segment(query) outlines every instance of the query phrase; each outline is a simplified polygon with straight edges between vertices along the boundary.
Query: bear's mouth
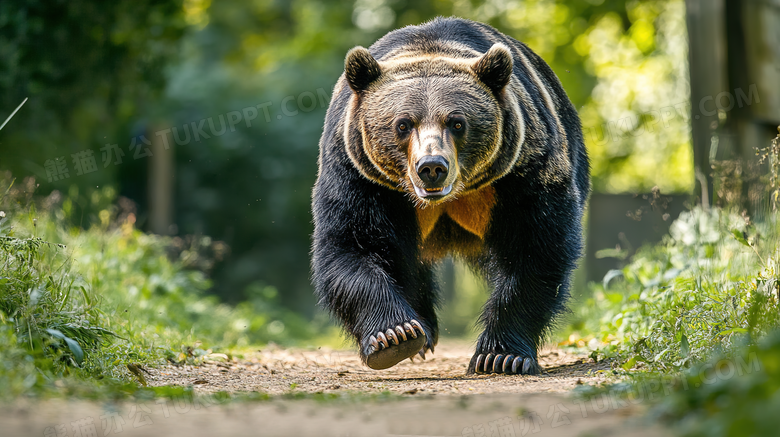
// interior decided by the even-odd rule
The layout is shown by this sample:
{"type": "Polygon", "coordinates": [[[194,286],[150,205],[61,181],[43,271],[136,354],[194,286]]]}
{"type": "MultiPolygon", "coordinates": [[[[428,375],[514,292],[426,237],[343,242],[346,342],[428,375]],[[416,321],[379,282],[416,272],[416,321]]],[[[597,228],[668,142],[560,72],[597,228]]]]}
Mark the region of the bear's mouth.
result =
{"type": "Polygon", "coordinates": [[[413,184],[416,193],[418,197],[428,199],[432,199],[441,198],[449,194],[452,190],[453,184],[444,187],[434,188],[421,188],[413,184]]]}

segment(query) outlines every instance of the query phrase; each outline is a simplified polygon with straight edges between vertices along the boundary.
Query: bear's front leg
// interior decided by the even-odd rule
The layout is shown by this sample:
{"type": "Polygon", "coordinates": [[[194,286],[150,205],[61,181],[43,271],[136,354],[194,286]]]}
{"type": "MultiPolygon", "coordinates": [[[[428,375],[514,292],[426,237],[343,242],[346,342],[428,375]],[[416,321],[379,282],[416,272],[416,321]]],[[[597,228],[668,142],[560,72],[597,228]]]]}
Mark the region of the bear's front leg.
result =
{"type": "Polygon", "coordinates": [[[321,301],[342,323],[345,328],[355,339],[360,349],[360,354],[364,363],[373,369],[386,369],[424,350],[430,329],[426,327],[427,322],[414,311],[404,298],[398,284],[376,256],[347,252],[337,245],[325,244],[315,250],[315,281],[321,301]]]}
{"type": "Polygon", "coordinates": [[[313,283],[321,304],[329,310],[355,339],[363,362],[373,369],[386,369],[404,360],[433,347],[436,336],[436,320],[422,308],[417,311],[421,290],[431,288],[430,284],[424,284],[426,277],[417,260],[417,235],[415,215],[401,195],[382,188],[342,179],[339,183],[352,182],[363,186],[351,188],[344,197],[345,189],[318,189],[315,195],[315,230],[313,246],[313,283]]]}
{"type": "Polygon", "coordinates": [[[555,291],[565,287],[563,277],[536,278],[522,271],[524,267],[512,268],[508,263],[493,259],[488,262],[489,268],[488,277],[494,288],[480,318],[480,323],[485,327],[478,340],[475,352],[469,364],[468,373],[540,374],[537,354],[545,331],[555,314],[558,303],[555,291]]]}
{"type": "Polygon", "coordinates": [[[581,209],[577,197],[564,190],[558,193],[548,192],[545,196],[523,196],[521,190],[513,187],[518,178],[509,175],[501,188],[510,192],[503,192],[502,201],[494,211],[490,230],[486,236],[484,255],[474,262],[494,289],[480,318],[480,323],[484,326],[468,368],[469,373],[536,374],[541,372],[537,353],[555,316],[564,311],[569,289],[570,278],[581,252],[581,209]]]}
{"type": "Polygon", "coordinates": [[[469,364],[467,373],[539,374],[541,370],[539,365],[537,352],[542,342],[545,331],[556,313],[560,301],[556,295],[560,290],[565,289],[565,278],[561,276],[542,278],[527,274],[522,267],[516,269],[504,262],[494,259],[488,262],[490,266],[488,276],[494,288],[480,318],[480,323],[485,327],[478,340],[475,352],[469,364]]]}

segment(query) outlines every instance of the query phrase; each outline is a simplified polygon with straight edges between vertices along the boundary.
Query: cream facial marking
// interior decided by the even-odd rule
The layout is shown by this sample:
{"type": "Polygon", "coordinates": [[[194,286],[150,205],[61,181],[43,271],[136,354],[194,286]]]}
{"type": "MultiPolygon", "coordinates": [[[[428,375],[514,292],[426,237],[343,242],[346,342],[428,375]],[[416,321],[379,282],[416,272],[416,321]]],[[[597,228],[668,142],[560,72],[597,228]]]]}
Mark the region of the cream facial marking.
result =
{"type": "Polygon", "coordinates": [[[453,186],[458,177],[457,153],[451,138],[447,135],[445,126],[435,121],[427,121],[417,130],[409,149],[408,177],[412,184],[416,195],[419,199],[431,201],[442,200],[452,192],[453,186]]]}

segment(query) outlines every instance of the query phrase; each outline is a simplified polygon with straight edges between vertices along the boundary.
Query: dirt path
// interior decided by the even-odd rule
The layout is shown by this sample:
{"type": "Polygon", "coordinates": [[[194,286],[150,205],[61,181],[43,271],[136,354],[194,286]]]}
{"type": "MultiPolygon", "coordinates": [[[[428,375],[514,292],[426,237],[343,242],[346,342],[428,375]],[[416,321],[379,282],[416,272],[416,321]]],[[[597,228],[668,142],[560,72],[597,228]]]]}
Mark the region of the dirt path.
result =
{"type": "Polygon", "coordinates": [[[354,351],[312,350],[266,348],[240,360],[229,362],[218,357],[200,366],[169,366],[151,371],[150,385],[193,385],[198,392],[233,391],[257,391],[273,394],[281,394],[293,391],[313,393],[320,392],[327,393],[343,391],[378,392],[388,391],[399,394],[433,394],[442,395],[567,392],[582,383],[596,384],[605,381],[604,371],[608,371],[608,364],[594,363],[590,358],[566,352],[560,349],[546,349],[540,353],[540,362],[545,372],[538,376],[466,375],[466,367],[473,352],[471,344],[460,340],[443,339],[437,347],[435,354],[428,354],[426,361],[416,358],[414,362],[407,360],[390,369],[375,371],[363,365],[354,351]]]}
{"type": "Polygon", "coordinates": [[[121,433],[122,437],[147,436],[243,436],[247,435],[341,437],[374,436],[460,436],[483,437],[560,436],[667,436],[670,432],[647,422],[643,417],[644,405],[619,404],[605,397],[599,401],[580,401],[566,394],[578,384],[596,384],[606,380],[608,366],[555,348],[543,351],[540,360],[545,372],[540,376],[465,375],[466,365],[471,355],[471,344],[444,339],[427,361],[404,362],[386,371],[373,371],[363,366],[353,351],[266,349],[229,363],[216,354],[200,366],[168,366],[150,370],[149,384],[192,386],[197,395],[117,404],[53,401],[32,405],[19,404],[0,410],[0,436],[94,436],[121,433]],[[265,402],[221,402],[209,394],[218,391],[258,391],[274,395],[302,392],[346,394],[330,400],[315,396],[297,400],[290,396],[273,396],[265,402]],[[373,397],[346,393],[380,393],[387,391],[396,395],[373,397]]]}

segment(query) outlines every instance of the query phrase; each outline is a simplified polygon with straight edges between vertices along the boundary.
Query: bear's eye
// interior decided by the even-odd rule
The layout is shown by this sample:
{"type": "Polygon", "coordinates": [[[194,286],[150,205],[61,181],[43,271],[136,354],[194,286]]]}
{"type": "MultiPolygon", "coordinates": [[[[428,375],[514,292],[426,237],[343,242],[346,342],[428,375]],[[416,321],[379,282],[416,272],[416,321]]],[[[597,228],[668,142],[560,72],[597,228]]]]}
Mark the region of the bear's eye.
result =
{"type": "Polygon", "coordinates": [[[461,118],[454,118],[450,120],[450,127],[453,132],[458,132],[458,133],[463,131],[465,127],[465,121],[461,118]]]}
{"type": "Polygon", "coordinates": [[[410,130],[410,122],[407,120],[402,120],[398,122],[397,123],[396,128],[399,134],[405,134],[409,132],[410,130]]]}

